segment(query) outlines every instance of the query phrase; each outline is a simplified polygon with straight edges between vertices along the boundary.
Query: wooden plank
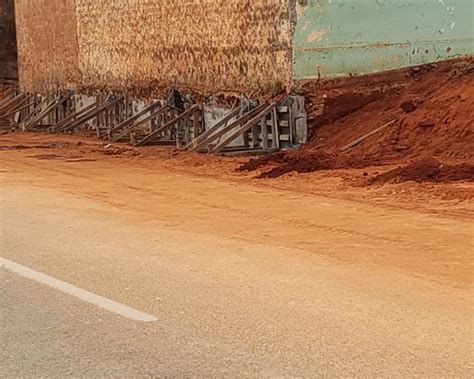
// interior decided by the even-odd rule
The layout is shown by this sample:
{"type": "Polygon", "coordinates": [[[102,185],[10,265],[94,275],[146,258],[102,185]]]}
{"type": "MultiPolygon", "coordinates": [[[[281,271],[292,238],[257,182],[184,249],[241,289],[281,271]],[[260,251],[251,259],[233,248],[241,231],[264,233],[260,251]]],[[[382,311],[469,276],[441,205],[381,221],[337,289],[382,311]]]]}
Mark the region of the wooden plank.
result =
{"type": "Polygon", "coordinates": [[[35,106],[35,99],[30,93],[28,96],[27,94],[27,99],[28,107],[15,114],[13,120],[15,124],[19,125],[22,121],[28,117],[32,110],[35,106]]]}
{"type": "MultiPolygon", "coordinates": [[[[29,99],[30,98],[26,97],[24,99],[18,102],[16,102],[16,104],[9,109],[8,113],[2,115],[1,118],[6,118],[12,115],[13,114],[15,114],[21,110],[25,109],[25,103],[26,105],[29,101],[29,99]]],[[[30,105],[32,104],[27,104],[30,105]]]]}
{"type": "Polygon", "coordinates": [[[272,125],[272,147],[276,149],[280,149],[280,137],[278,123],[278,116],[276,108],[272,111],[271,117],[272,125]]]}
{"type": "Polygon", "coordinates": [[[212,153],[217,154],[225,147],[241,135],[251,128],[262,119],[262,118],[270,113],[276,105],[276,103],[272,103],[272,104],[265,108],[259,113],[236,131],[226,138],[215,147],[212,151],[212,153]]]}
{"type": "Polygon", "coordinates": [[[28,111],[25,116],[21,121],[21,124],[23,124],[27,123],[37,115],[41,110],[44,106],[46,103],[47,105],[46,99],[44,99],[39,102],[37,102],[35,101],[32,105],[32,109],[28,111]]]}
{"type": "Polygon", "coordinates": [[[97,116],[97,110],[99,109],[100,103],[96,102],[91,105],[85,108],[79,112],[79,114],[71,120],[69,122],[65,123],[59,128],[56,130],[63,132],[69,130],[71,125],[77,121],[89,116],[94,113],[94,116],[97,116]]]}
{"type": "Polygon", "coordinates": [[[1,108],[8,102],[13,98],[15,97],[14,92],[14,88],[9,88],[7,91],[6,95],[0,102],[0,108],[1,108]]]}
{"type": "Polygon", "coordinates": [[[46,116],[50,115],[53,110],[57,108],[57,107],[60,103],[61,98],[62,97],[58,96],[48,103],[46,103],[42,109],[33,117],[29,119],[27,123],[24,122],[22,123],[23,127],[23,131],[26,131],[30,129],[43,120],[46,116]]]}
{"type": "Polygon", "coordinates": [[[135,122],[131,125],[115,136],[113,137],[112,142],[115,142],[122,138],[139,126],[147,122],[163,113],[164,111],[168,109],[168,105],[163,107],[151,113],[150,115],[143,119],[135,122]]]}
{"type": "Polygon", "coordinates": [[[17,95],[9,98],[4,99],[1,106],[0,107],[0,113],[3,112],[10,106],[20,99],[24,97],[26,97],[26,95],[22,93],[21,93],[17,95]]]}
{"type": "Polygon", "coordinates": [[[346,151],[358,145],[373,135],[394,124],[397,120],[398,119],[394,119],[364,135],[360,137],[348,144],[341,148],[340,151],[346,151]]]}
{"type": "MultiPolygon", "coordinates": [[[[104,112],[99,112],[97,113],[96,122],[96,127],[98,128],[102,127],[101,126],[104,122],[104,112]]],[[[107,95],[104,99],[104,95],[101,91],[98,95],[98,100],[99,104],[104,104],[108,102],[109,95],[107,95]]],[[[101,105],[97,108],[100,109],[101,105]]],[[[89,120],[88,120],[84,122],[91,121],[89,120]]],[[[93,116],[92,120],[94,118],[93,116]]]]}
{"type": "Polygon", "coordinates": [[[80,117],[86,113],[89,112],[97,107],[97,102],[94,102],[88,106],[68,116],[52,127],[53,131],[61,131],[63,127],[64,127],[74,120],[80,117]]]}
{"type": "Polygon", "coordinates": [[[252,147],[258,147],[258,141],[257,137],[259,133],[259,132],[258,128],[259,124],[263,124],[262,120],[263,120],[263,116],[260,122],[254,124],[250,129],[251,129],[252,141],[252,147]]]}
{"type": "Polygon", "coordinates": [[[20,101],[16,101],[12,103],[7,107],[6,106],[3,110],[3,113],[0,114],[0,118],[5,118],[9,116],[11,112],[12,113],[16,113],[18,108],[21,108],[24,104],[28,102],[28,97],[25,97],[24,99],[20,101]]]}
{"type": "Polygon", "coordinates": [[[62,128],[63,132],[74,128],[101,115],[105,111],[110,108],[114,106],[118,103],[123,100],[123,97],[119,97],[116,99],[111,101],[107,101],[104,103],[100,105],[94,110],[73,121],[73,122],[66,126],[62,128]]]}
{"type": "Polygon", "coordinates": [[[72,93],[68,93],[68,94],[60,96],[58,96],[52,101],[37,115],[31,119],[28,123],[24,123],[23,126],[23,130],[26,131],[30,129],[34,126],[46,116],[49,114],[66,101],[72,96],[72,93]]]}
{"type": "Polygon", "coordinates": [[[146,107],[141,111],[135,114],[128,118],[124,121],[111,129],[109,137],[110,139],[112,134],[119,131],[124,128],[129,126],[129,125],[143,116],[147,113],[154,110],[157,106],[161,106],[161,104],[159,101],[153,103],[146,107]]]}
{"type": "Polygon", "coordinates": [[[216,131],[227,124],[231,119],[239,115],[241,111],[242,107],[237,107],[236,109],[232,110],[226,114],[223,118],[216,123],[210,128],[202,133],[202,134],[198,136],[189,144],[184,148],[193,151],[199,149],[200,143],[210,136],[216,131]]]}
{"type": "Polygon", "coordinates": [[[292,109],[293,108],[289,107],[288,112],[289,129],[290,143],[290,147],[294,145],[295,132],[294,129],[293,114],[292,109]]]}
{"type": "Polygon", "coordinates": [[[5,119],[13,115],[26,109],[32,105],[33,104],[29,103],[27,104],[20,107],[21,108],[15,107],[13,110],[6,114],[1,117],[5,119]]]}
{"type": "Polygon", "coordinates": [[[265,115],[262,119],[261,123],[262,133],[261,131],[262,139],[262,145],[263,149],[267,149],[268,147],[268,134],[267,119],[267,115],[265,115]]]}
{"type": "Polygon", "coordinates": [[[194,151],[200,150],[203,146],[208,145],[212,142],[220,138],[228,132],[233,129],[242,124],[246,122],[257,114],[261,112],[266,106],[265,104],[262,104],[257,107],[249,112],[245,114],[233,122],[217,131],[213,134],[209,136],[192,149],[194,151]]]}
{"type": "Polygon", "coordinates": [[[277,149],[271,148],[265,149],[259,148],[255,148],[251,149],[247,148],[236,149],[226,148],[220,153],[223,155],[228,156],[232,156],[253,155],[259,155],[272,153],[277,151],[277,149]]]}
{"type": "MultiPolygon", "coordinates": [[[[128,117],[125,117],[125,105],[127,101],[127,97],[125,94],[124,101],[120,103],[119,103],[118,107],[118,111],[117,111],[115,120],[114,121],[113,125],[117,125],[117,124],[122,122],[128,117]]],[[[112,129],[112,125],[111,128],[109,129],[112,129]]]]}
{"type": "MultiPolygon", "coordinates": [[[[248,149],[249,147],[250,149],[249,138],[250,140],[249,136],[249,133],[247,132],[246,131],[243,135],[243,142],[244,148],[248,149]]],[[[219,144],[220,142],[220,138],[217,143],[219,144]]]]}
{"type": "Polygon", "coordinates": [[[76,104],[75,97],[71,95],[71,98],[63,105],[61,114],[59,118],[55,124],[51,127],[51,130],[54,130],[54,127],[75,114],[76,104]]]}
{"type": "Polygon", "coordinates": [[[22,124],[24,125],[34,118],[43,108],[44,106],[48,104],[48,100],[49,101],[47,97],[44,98],[43,97],[39,103],[35,103],[33,110],[28,114],[24,120],[22,120],[22,124]]]}
{"type": "Polygon", "coordinates": [[[199,135],[200,129],[199,121],[200,113],[200,108],[193,113],[192,126],[193,133],[192,134],[192,138],[194,139],[199,135]]]}
{"type": "Polygon", "coordinates": [[[151,138],[174,125],[179,122],[188,117],[197,109],[200,107],[197,105],[195,105],[190,108],[178,116],[149,134],[141,140],[136,143],[135,145],[137,146],[141,146],[147,143],[151,138]]]}
{"type": "MultiPolygon", "coordinates": [[[[175,146],[176,144],[177,143],[173,140],[159,139],[161,140],[153,140],[153,145],[156,146],[175,146]]],[[[135,145],[135,142],[132,144],[135,145]]]]}
{"type": "Polygon", "coordinates": [[[8,112],[20,102],[27,98],[27,95],[23,93],[22,93],[17,96],[13,98],[5,104],[0,108],[0,118],[4,113],[8,112]]]}
{"type": "Polygon", "coordinates": [[[126,95],[124,106],[124,120],[125,120],[130,117],[133,116],[133,106],[131,98],[130,99],[129,95],[126,95]]]}

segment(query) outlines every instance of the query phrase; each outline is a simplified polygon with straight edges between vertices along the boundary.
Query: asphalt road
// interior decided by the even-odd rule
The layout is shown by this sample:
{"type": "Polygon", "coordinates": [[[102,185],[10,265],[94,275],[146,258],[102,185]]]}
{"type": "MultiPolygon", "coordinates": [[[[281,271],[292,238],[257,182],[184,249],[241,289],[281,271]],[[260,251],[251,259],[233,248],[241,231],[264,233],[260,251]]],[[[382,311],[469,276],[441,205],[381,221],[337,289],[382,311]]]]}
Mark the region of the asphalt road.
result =
{"type": "MultiPolygon", "coordinates": [[[[265,245],[258,245],[211,235],[194,233],[151,220],[137,220],[116,208],[88,199],[34,186],[10,185],[0,187],[0,257],[33,270],[36,274],[30,279],[8,267],[0,267],[0,377],[7,377],[225,377],[448,377],[472,377],[473,327],[471,294],[467,291],[400,273],[362,265],[345,264],[303,251],[265,245]],[[156,321],[137,321],[101,306],[101,299],[95,305],[79,292],[66,293],[61,286],[41,283],[41,274],[101,297],[156,317],[156,321]]],[[[207,222],[204,215],[198,222],[207,222]]]]}

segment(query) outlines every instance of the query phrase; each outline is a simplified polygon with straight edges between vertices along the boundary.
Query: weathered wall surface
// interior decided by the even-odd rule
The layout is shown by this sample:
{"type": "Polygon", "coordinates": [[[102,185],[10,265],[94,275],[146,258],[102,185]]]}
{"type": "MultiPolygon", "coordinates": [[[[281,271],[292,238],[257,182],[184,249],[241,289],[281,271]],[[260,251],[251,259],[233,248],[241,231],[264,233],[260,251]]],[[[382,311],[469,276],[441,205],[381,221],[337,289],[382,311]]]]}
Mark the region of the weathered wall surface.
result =
{"type": "Polygon", "coordinates": [[[74,86],[79,79],[78,64],[78,41],[76,27],[75,7],[74,0],[16,0],[16,14],[19,64],[20,84],[23,88],[34,91],[43,91],[60,87],[74,86]]]}
{"type": "Polygon", "coordinates": [[[74,84],[83,89],[123,89],[144,93],[160,93],[174,84],[183,89],[189,89],[202,94],[225,92],[255,94],[270,93],[291,86],[291,30],[288,0],[54,0],[17,0],[21,69],[21,83],[26,87],[42,88],[74,84]]]}
{"type": "Polygon", "coordinates": [[[0,0],[0,78],[17,78],[18,74],[17,69],[17,59],[16,36],[15,23],[14,0],[0,0]]]}
{"type": "Polygon", "coordinates": [[[79,66],[83,76],[82,84],[89,87],[95,87],[161,89],[175,83],[181,88],[186,87],[202,93],[225,91],[260,92],[288,86],[291,79],[291,39],[287,0],[127,0],[76,0],[79,38],[79,66]]]}
{"type": "Polygon", "coordinates": [[[474,54],[474,0],[362,0],[358,1],[340,0],[298,0],[298,21],[294,37],[294,78],[300,79],[369,73],[441,60],[456,56],[474,54]]]}
{"type": "Polygon", "coordinates": [[[114,89],[125,90],[145,95],[160,95],[172,85],[204,95],[224,93],[244,93],[255,96],[270,94],[291,88],[293,80],[369,73],[424,63],[474,53],[474,32],[473,27],[474,1],[469,0],[144,0],[15,0],[16,5],[20,69],[20,80],[23,88],[41,91],[49,88],[72,87],[88,90],[114,89]],[[291,21],[296,12],[298,20],[293,33],[291,21]]]}

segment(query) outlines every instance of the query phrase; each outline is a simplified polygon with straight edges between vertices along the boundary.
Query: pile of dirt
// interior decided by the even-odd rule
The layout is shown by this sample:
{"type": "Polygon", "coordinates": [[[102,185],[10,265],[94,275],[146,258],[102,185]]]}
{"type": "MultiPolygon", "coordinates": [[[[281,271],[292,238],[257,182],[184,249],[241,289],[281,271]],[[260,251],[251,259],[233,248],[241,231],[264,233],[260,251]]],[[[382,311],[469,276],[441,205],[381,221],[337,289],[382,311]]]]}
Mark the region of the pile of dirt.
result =
{"type": "Polygon", "coordinates": [[[284,152],[279,152],[272,155],[263,156],[256,159],[252,159],[240,166],[237,170],[241,172],[247,171],[254,171],[264,167],[266,170],[259,175],[260,178],[276,178],[293,171],[300,173],[305,173],[314,171],[331,169],[335,168],[335,157],[330,155],[321,154],[317,155],[308,154],[300,156],[296,154],[288,154],[284,152]]]}
{"type": "Polygon", "coordinates": [[[321,170],[345,168],[361,168],[379,165],[399,163],[432,157],[437,159],[472,163],[474,156],[473,138],[474,126],[474,58],[465,58],[374,75],[329,81],[315,81],[303,83],[299,89],[300,93],[306,97],[311,139],[309,143],[297,150],[254,159],[239,168],[244,171],[258,170],[261,177],[277,177],[289,172],[308,172],[321,170]],[[343,146],[393,120],[392,124],[350,149],[341,152],[343,146]]]}
{"type": "Polygon", "coordinates": [[[444,182],[467,181],[474,181],[474,164],[464,163],[454,165],[444,164],[433,158],[426,158],[376,176],[370,179],[367,184],[371,184],[399,183],[409,181],[414,181],[419,183],[426,182],[444,182]]]}

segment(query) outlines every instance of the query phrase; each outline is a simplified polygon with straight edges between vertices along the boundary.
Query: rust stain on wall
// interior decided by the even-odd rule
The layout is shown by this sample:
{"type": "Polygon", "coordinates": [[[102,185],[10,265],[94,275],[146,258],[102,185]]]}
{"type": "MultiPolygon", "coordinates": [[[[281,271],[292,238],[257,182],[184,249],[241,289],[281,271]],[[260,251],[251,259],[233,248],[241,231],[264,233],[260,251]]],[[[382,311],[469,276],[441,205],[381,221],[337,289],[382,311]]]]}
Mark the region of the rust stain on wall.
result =
{"type": "Polygon", "coordinates": [[[19,63],[20,85],[25,89],[38,92],[75,86],[79,80],[78,61],[78,38],[76,29],[75,5],[73,0],[16,0],[17,31],[19,63]]]}

